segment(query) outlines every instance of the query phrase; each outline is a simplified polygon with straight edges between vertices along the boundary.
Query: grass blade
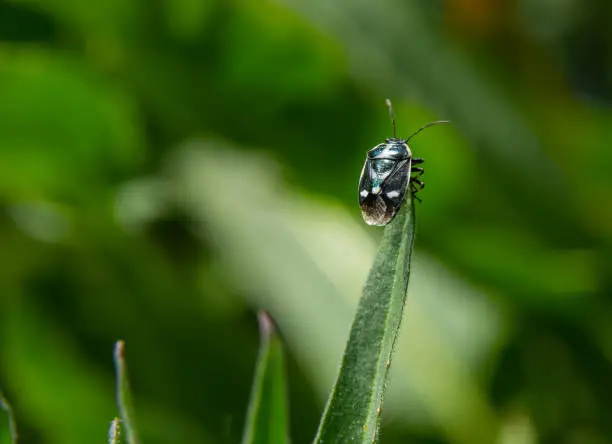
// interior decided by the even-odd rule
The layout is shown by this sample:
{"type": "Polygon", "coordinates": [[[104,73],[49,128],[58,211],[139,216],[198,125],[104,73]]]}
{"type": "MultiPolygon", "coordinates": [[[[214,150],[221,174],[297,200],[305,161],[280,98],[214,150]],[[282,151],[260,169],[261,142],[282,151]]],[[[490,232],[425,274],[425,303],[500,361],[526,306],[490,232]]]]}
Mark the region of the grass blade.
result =
{"type": "Polygon", "coordinates": [[[410,270],[410,262],[413,245],[415,224],[413,200],[408,200],[396,217],[385,229],[382,241],[363,291],[353,323],[338,375],[327,404],[315,441],[317,443],[344,443],[348,442],[369,443],[375,442],[377,438],[382,401],[393,350],[399,330],[405,302],[410,270]]]}
{"type": "Polygon", "coordinates": [[[288,443],[288,410],[287,405],[282,344],[274,328],[272,321],[267,313],[261,311],[258,315],[261,335],[261,344],[247,416],[242,444],[279,444],[288,443]]]}
{"type": "Polygon", "coordinates": [[[0,410],[4,410],[7,415],[8,419],[8,424],[10,439],[11,444],[17,444],[18,437],[16,423],[12,407],[4,397],[0,391],[0,410]]]}
{"type": "Polygon", "coordinates": [[[115,349],[115,360],[117,384],[117,401],[119,409],[120,417],[123,423],[127,441],[130,444],[139,444],[139,440],[134,421],[134,412],[131,394],[127,372],[127,367],[125,357],[125,342],[120,340],[116,342],[115,349]]]}
{"type": "Polygon", "coordinates": [[[111,425],[109,430],[108,439],[109,444],[120,444],[120,420],[117,416],[111,421],[111,425]]]}

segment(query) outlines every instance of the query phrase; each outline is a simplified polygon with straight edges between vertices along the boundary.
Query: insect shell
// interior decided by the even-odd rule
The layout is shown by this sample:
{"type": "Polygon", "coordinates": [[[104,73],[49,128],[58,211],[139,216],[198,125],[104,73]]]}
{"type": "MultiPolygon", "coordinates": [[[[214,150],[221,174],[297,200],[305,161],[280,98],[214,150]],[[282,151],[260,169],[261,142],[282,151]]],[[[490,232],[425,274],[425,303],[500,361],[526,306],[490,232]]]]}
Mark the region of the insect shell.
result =
{"type": "Polygon", "coordinates": [[[422,130],[430,126],[441,123],[450,123],[446,121],[438,121],[432,122],[422,127],[405,140],[396,137],[396,126],[391,101],[387,99],[393,126],[393,137],[369,150],[361,174],[359,184],[359,203],[364,221],[369,225],[380,226],[387,225],[395,216],[404,201],[408,186],[413,196],[424,187],[424,183],[419,179],[424,171],[422,167],[416,166],[424,163],[423,159],[412,157],[412,153],[408,145],[408,141],[422,130]],[[417,174],[411,176],[412,172],[417,174]]]}

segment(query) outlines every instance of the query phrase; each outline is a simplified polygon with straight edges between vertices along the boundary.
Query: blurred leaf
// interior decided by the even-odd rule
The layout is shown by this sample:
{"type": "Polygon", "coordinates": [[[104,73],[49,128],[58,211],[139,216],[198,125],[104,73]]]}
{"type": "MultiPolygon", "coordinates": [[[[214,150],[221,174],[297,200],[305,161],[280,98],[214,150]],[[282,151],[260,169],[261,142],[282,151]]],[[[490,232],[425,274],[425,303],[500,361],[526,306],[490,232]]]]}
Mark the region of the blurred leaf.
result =
{"type": "Polygon", "coordinates": [[[127,442],[130,444],[139,444],[138,434],[135,425],[135,418],[132,398],[127,371],[127,366],[125,358],[125,343],[122,341],[117,341],[115,348],[115,360],[117,383],[117,402],[119,407],[120,417],[123,422],[125,431],[127,436],[127,442]]]}
{"type": "Polygon", "coordinates": [[[371,443],[377,440],[383,398],[394,348],[398,335],[406,300],[415,230],[414,201],[410,198],[410,204],[405,203],[394,220],[386,226],[381,244],[368,278],[353,323],[338,376],[329,398],[315,442],[356,442],[371,443]]]}
{"type": "Polygon", "coordinates": [[[260,349],[247,416],[242,444],[279,444],[288,443],[288,424],[287,403],[285,385],[285,374],[282,344],[274,328],[272,321],[267,313],[261,311],[258,316],[259,320],[261,341],[260,349]]]}
{"type": "Polygon", "coordinates": [[[262,93],[280,103],[279,98],[285,101],[301,99],[307,101],[325,97],[338,85],[344,70],[344,58],[335,41],[305,20],[299,15],[288,9],[271,2],[253,3],[246,2],[234,15],[229,25],[227,37],[223,41],[224,47],[222,64],[226,85],[245,97],[261,97],[262,93]],[[254,35],[258,37],[258,44],[245,52],[243,47],[248,46],[254,35]],[[277,66],[283,66],[282,73],[276,70],[277,66]]]}
{"type": "Polygon", "coordinates": [[[10,0],[16,4],[21,4],[47,11],[59,22],[72,30],[77,30],[82,37],[86,37],[109,38],[119,33],[123,34],[134,29],[139,17],[136,0],[110,0],[101,4],[93,4],[86,8],[81,7],[75,2],[68,0],[57,1],[53,0],[10,0]]]}
{"type": "MultiPolygon", "coordinates": [[[[17,437],[18,439],[16,423],[13,410],[11,406],[0,391],[0,410],[4,411],[7,417],[8,431],[8,435],[6,441],[4,441],[3,435],[0,435],[1,438],[3,438],[2,442],[5,442],[12,444],[17,444],[17,437]]],[[[0,429],[4,429],[4,425],[3,427],[0,429]]]]}
{"type": "Polygon", "coordinates": [[[172,36],[187,41],[197,36],[205,30],[206,30],[207,20],[212,17],[211,11],[214,7],[215,3],[211,1],[187,0],[165,0],[163,4],[168,30],[172,36]]]}
{"type": "Polygon", "coordinates": [[[142,157],[140,134],[134,109],[128,97],[119,89],[108,83],[76,58],[41,50],[25,50],[18,47],[0,47],[0,144],[4,161],[0,165],[0,189],[5,196],[13,199],[39,197],[78,197],[90,199],[92,190],[98,192],[117,173],[124,173],[138,164],[142,157]]]}
{"type": "Polygon", "coordinates": [[[10,316],[5,316],[1,325],[3,334],[2,361],[8,385],[18,396],[13,403],[18,411],[28,418],[28,424],[38,430],[49,444],[58,444],[88,442],[97,442],[108,433],[108,424],[105,419],[113,416],[112,386],[101,370],[83,357],[74,341],[68,338],[65,330],[54,323],[49,316],[42,315],[22,298],[18,307],[14,305],[10,316]]]}

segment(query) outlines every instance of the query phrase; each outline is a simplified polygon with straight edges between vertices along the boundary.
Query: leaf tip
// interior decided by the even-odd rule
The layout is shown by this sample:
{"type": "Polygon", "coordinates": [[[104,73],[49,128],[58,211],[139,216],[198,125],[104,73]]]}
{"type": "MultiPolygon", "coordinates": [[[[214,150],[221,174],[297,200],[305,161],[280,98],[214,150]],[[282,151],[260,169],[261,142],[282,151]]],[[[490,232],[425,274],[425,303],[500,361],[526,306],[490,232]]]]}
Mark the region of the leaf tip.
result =
{"type": "Polygon", "coordinates": [[[259,324],[260,332],[262,337],[268,338],[274,335],[276,331],[273,321],[271,317],[267,311],[260,310],[257,315],[259,324]]]}
{"type": "Polygon", "coordinates": [[[125,358],[125,341],[123,340],[117,340],[115,344],[115,357],[116,361],[123,361],[125,358]]]}
{"type": "Polygon", "coordinates": [[[16,444],[18,439],[17,428],[13,409],[11,405],[4,396],[2,392],[0,392],[0,410],[4,410],[8,417],[9,428],[10,438],[12,444],[16,444]]]}
{"type": "Polygon", "coordinates": [[[117,444],[121,441],[119,441],[120,435],[120,420],[117,416],[111,421],[111,425],[109,430],[108,439],[109,444],[117,444]]]}

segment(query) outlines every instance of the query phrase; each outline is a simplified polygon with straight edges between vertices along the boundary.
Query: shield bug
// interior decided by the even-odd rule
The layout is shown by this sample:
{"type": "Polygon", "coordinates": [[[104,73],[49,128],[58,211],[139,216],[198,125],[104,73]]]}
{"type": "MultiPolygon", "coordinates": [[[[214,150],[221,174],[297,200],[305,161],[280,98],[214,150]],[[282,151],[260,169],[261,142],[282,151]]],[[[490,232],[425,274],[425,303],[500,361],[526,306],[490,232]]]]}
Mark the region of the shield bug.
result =
{"type": "Polygon", "coordinates": [[[420,158],[414,158],[408,144],[411,139],[426,128],[434,125],[451,122],[445,120],[431,122],[420,128],[406,139],[396,138],[396,123],[392,105],[390,99],[385,99],[389,110],[393,128],[393,137],[369,150],[361,174],[359,184],[359,203],[363,218],[368,225],[382,226],[386,225],[395,217],[405,198],[406,191],[409,186],[413,197],[424,185],[420,178],[424,171],[421,166],[413,166],[423,164],[424,160],[420,158]],[[417,174],[411,176],[412,172],[417,174]]]}

